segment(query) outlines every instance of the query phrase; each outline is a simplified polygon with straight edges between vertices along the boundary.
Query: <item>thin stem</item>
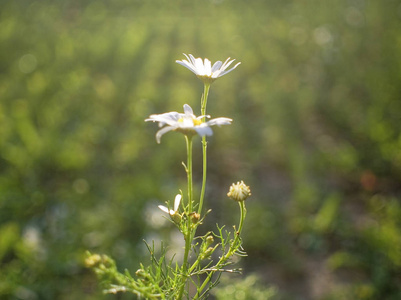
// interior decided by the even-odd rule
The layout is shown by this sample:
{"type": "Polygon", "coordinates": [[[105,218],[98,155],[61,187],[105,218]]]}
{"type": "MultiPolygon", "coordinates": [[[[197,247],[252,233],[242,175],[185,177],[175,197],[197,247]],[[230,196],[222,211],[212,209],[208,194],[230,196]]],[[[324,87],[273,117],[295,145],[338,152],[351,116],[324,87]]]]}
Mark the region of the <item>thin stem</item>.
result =
{"type": "MultiPolygon", "coordinates": [[[[179,292],[178,300],[182,299],[188,276],[188,259],[191,246],[192,242],[192,238],[193,234],[192,233],[191,219],[192,218],[188,217],[187,223],[187,229],[184,235],[185,243],[184,258],[183,258],[181,286],[179,292]]],[[[186,135],[187,157],[187,162],[186,169],[187,173],[188,189],[188,208],[187,215],[192,212],[193,191],[192,170],[192,136],[186,135]]]]}
{"type": "MultiPolygon", "coordinates": [[[[214,268],[218,270],[222,264],[226,262],[238,249],[240,246],[240,236],[242,231],[243,225],[244,220],[246,215],[246,210],[244,201],[239,201],[240,211],[240,220],[239,224],[238,231],[234,232],[235,236],[233,243],[230,246],[230,248],[228,252],[224,255],[222,255],[220,259],[217,263],[214,268]]],[[[197,293],[193,299],[199,299],[201,293],[209,283],[212,277],[216,271],[211,271],[203,283],[198,289],[197,293]]]]}
{"type": "MultiPolygon", "coordinates": [[[[202,184],[200,198],[198,210],[198,213],[201,214],[202,212],[203,205],[205,193],[206,184],[207,166],[207,145],[206,136],[202,136],[202,142],[203,164],[203,171],[202,184]]],[[[210,87],[210,83],[205,83],[204,86],[204,90],[201,101],[201,115],[205,116],[206,115],[206,110],[208,95],[210,87]]],[[[204,123],[206,118],[204,116],[203,121],[204,123]]]]}
{"type": "Polygon", "coordinates": [[[201,115],[206,115],[206,110],[208,95],[210,87],[210,83],[205,83],[204,86],[204,90],[201,101],[201,115]]]}
{"type": "Polygon", "coordinates": [[[188,213],[191,213],[192,211],[193,190],[192,171],[192,136],[185,135],[186,140],[187,152],[187,173],[188,193],[188,213]]]}
{"type": "Polygon", "coordinates": [[[239,201],[240,211],[241,212],[239,228],[237,234],[238,239],[240,236],[240,234],[242,230],[244,220],[246,216],[246,214],[245,201],[239,201]]]}

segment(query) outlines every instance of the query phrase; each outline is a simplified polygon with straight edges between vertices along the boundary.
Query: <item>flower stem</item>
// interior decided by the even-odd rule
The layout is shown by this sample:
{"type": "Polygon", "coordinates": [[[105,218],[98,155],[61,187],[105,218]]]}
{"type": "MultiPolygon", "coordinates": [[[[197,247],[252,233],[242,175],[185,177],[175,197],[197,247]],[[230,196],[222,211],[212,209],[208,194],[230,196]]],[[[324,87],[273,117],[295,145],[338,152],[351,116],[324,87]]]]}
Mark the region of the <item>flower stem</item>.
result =
{"type": "Polygon", "coordinates": [[[210,87],[210,83],[205,83],[204,86],[204,90],[201,101],[201,115],[206,115],[206,110],[208,95],[210,87]]]}
{"type": "Polygon", "coordinates": [[[188,213],[191,213],[192,211],[193,190],[192,171],[192,136],[185,135],[187,150],[187,169],[188,197],[188,213]]]}
{"type": "Polygon", "coordinates": [[[246,210],[244,201],[239,201],[240,211],[240,220],[238,229],[239,230],[234,233],[235,235],[234,241],[230,244],[230,248],[226,254],[221,256],[219,260],[213,268],[217,271],[211,271],[208,275],[205,280],[202,284],[198,289],[197,293],[193,299],[199,299],[200,296],[202,291],[206,288],[215,272],[217,272],[220,268],[220,266],[224,264],[238,249],[241,245],[240,240],[240,236],[242,231],[243,225],[244,220],[246,216],[246,210]]]}
{"type": "MultiPolygon", "coordinates": [[[[183,259],[181,284],[178,297],[177,299],[180,300],[182,299],[188,276],[188,259],[191,246],[193,233],[192,232],[192,223],[190,218],[188,216],[187,225],[187,229],[184,233],[185,244],[184,257],[183,259]]],[[[187,150],[187,162],[186,169],[187,173],[188,189],[188,203],[187,208],[188,206],[187,215],[189,215],[192,211],[193,191],[192,170],[192,136],[185,135],[187,150]]]]}
{"type": "MultiPolygon", "coordinates": [[[[207,145],[206,136],[203,136],[202,141],[203,164],[203,171],[202,184],[200,198],[198,210],[198,213],[201,214],[202,212],[203,205],[205,193],[206,184],[207,166],[207,145]]],[[[205,83],[204,86],[204,90],[201,101],[201,115],[205,116],[206,114],[206,110],[208,95],[210,87],[210,83],[205,83]]],[[[204,117],[202,122],[205,122],[206,117],[204,117]]]]}
{"type": "Polygon", "coordinates": [[[241,212],[239,228],[238,229],[237,236],[239,239],[242,229],[244,220],[246,216],[246,214],[245,201],[239,201],[240,211],[241,212]]]}

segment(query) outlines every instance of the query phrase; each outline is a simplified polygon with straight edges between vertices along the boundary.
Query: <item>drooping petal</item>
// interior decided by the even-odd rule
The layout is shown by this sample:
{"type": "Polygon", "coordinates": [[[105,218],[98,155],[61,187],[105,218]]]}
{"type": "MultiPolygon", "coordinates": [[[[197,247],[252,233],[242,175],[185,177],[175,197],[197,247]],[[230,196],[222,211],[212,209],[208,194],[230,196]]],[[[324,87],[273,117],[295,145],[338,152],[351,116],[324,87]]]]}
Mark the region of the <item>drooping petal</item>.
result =
{"type": "Polygon", "coordinates": [[[202,137],[205,136],[209,136],[213,135],[213,132],[211,128],[204,123],[203,124],[194,128],[197,133],[202,137]],[[203,125],[205,126],[202,126],[203,125]]]}
{"type": "Polygon", "coordinates": [[[164,135],[164,134],[177,128],[176,126],[167,126],[159,130],[156,134],[156,139],[157,143],[159,143],[160,145],[162,135],[164,135]]]}

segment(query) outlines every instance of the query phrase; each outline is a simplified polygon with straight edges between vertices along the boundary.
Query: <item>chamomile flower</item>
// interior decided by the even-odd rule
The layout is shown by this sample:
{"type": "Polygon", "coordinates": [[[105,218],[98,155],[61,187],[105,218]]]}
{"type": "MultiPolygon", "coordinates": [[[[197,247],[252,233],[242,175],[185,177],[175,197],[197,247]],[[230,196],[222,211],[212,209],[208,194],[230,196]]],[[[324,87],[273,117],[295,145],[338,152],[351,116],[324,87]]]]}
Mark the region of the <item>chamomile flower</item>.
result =
{"type": "Polygon", "coordinates": [[[191,54],[188,55],[184,54],[187,59],[180,60],[176,60],[177,63],[185,67],[191,71],[199,78],[206,83],[211,83],[218,78],[230,72],[236,68],[240,63],[235,64],[231,69],[227,70],[227,68],[236,60],[228,58],[224,63],[221,61],[217,61],[212,65],[210,60],[206,58],[203,61],[202,58],[196,58],[191,54]]]}
{"type": "Polygon", "coordinates": [[[218,126],[223,125],[228,125],[232,123],[232,119],[223,117],[212,119],[206,122],[201,121],[205,118],[210,118],[210,116],[202,116],[196,117],[193,113],[192,108],[188,104],[184,104],[184,113],[172,112],[165,113],[161,114],[154,114],[144,121],[159,122],[159,127],[164,127],[156,133],[156,139],[157,143],[161,143],[160,142],[162,135],[170,131],[177,131],[189,136],[197,134],[201,136],[210,136],[214,133],[210,127],[216,125],[218,126]]]}
{"type": "Polygon", "coordinates": [[[181,200],[181,194],[177,194],[175,198],[174,205],[174,210],[172,210],[162,205],[157,206],[163,211],[169,214],[172,219],[177,223],[179,223],[181,220],[181,216],[178,211],[181,200]]]}

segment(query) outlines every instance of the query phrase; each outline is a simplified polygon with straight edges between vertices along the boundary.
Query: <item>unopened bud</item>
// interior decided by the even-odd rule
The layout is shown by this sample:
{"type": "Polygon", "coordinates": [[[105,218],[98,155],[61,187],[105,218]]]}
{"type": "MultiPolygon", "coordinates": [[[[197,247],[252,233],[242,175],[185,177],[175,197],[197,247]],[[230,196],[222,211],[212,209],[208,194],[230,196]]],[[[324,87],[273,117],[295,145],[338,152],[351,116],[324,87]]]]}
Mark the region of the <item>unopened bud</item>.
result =
{"type": "Polygon", "coordinates": [[[197,212],[193,212],[189,214],[190,217],[193,224],[195,224],[199,222],[200,218],[200,214],[196,213],[197,212]]]}
{"type": "Polygon", "coordinates": [[[202,255],[202,259],[205,259],[211,256],[211,255],[214,251],[214,248],[213,247],[209,247],[202,255]]]}
{"type": "Polygon", "coordinates": [[[243,201],[247,199],[251,194],[250,188],[242,181],[235,184],[233,183],[230,187],[229,194],[228,192],[227,196],[236,201],[243,201]]]}
{"type": "Polygon", "coordinates": [[[214,239],[212,235],[209,235],[206,239],[206,245],[209,246],[214,242],[214,239]]]}

